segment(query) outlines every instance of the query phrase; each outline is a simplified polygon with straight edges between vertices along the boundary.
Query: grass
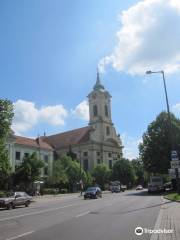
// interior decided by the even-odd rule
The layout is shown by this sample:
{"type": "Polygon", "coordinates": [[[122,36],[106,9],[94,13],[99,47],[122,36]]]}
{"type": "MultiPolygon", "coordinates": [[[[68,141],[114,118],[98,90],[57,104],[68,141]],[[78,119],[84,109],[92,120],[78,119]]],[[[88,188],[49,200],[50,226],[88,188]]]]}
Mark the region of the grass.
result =
{"type": "Polygon", "coordinates": [[[166,198],[173,201],[179,201],[180,203],[180,195],[176,193],[170,193],[164,196],[166,197],[166,198]]]}

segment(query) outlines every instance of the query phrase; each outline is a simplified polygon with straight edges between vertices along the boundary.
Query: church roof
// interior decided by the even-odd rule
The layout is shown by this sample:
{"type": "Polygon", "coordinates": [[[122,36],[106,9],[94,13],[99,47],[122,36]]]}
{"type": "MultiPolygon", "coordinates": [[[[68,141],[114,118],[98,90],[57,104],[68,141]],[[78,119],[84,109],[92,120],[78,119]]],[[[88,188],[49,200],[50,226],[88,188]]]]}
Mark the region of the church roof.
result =
{"type": "Polygon", "coordinates": [[[15,136],[15,143],[20,145],[24,145],[25,146],[38,148],[46,150],[53,150],[53,149],[48,143],[44,141],[42,137],[40,137],[36,139],[29,138],[20,136],[15,136]]]}
{"type": "Polygon", "coordinates": [[[88,127],[84,127],[61,133],[58,134],[45,137],[44,136],[44,140],[48,143],[54,148],[57,150],[63,148],[69,147],[70,146],[79,144],[87,142],[89,139],[89,135],[91,128],[92,127],[86,126],[88,127]]]}

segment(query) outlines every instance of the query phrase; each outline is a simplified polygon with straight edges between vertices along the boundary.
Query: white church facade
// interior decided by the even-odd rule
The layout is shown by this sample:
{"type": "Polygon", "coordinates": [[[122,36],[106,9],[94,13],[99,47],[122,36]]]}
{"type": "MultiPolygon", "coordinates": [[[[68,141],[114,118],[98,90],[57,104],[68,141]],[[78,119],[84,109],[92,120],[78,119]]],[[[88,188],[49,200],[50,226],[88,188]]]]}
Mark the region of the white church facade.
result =
{"type": "Polygon", "coordinates": [[[113,164],[122,157],[122,144],[119,133],[117,134],[111,118],[111,96],[109,93],[100,82],[99,73],[97,73],[97,79],[92,91],[88,94],[89,110],[89,125],[81,128],[49,136],[44,136],[34,139],[16,136],[12,133],[10,136],[7,143],[10,155],[11,163],[14,170],[16,165],[21,163],[24,155],[36,151],[44,162],[45,160],[45,168],[42,172],[42,176],[52,174],[52,167],[54,156],[59,157],[66,155],[69,151],[73,152],[83,168],[87,171],[92,170],[97,164],[104,163],[110,168],[112,168],[113,164]]]}

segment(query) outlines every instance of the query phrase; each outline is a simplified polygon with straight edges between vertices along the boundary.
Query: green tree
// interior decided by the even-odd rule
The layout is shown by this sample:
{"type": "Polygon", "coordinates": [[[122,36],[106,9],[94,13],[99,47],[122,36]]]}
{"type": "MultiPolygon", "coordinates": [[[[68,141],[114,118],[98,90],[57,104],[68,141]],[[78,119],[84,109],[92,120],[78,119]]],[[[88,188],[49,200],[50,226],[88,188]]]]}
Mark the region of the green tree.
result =
{"type": "Polygon", "coordinates": [[[138,184],[143,184],[144,186],[144,179],[145,181],[144,176],[144,172],[143,163],[138,157],[137,159],[133,159],[131,162],[131,164],[134,170],[135,176],[135,183],[138,184]]]}
{"type": "Polygon", "coordinates": [[[11,170],[8,152],[6,148],[6,140],[10,131],[10,127],[12,122],[13,114],[13,107],[12,103],[8,100],[6,100],[0,99],[0,188],[4,189],[6,185],[7,188],[7,181],[10,175],[11,170]]]}
{"type": "Polygon", "coordinates": [[[170,168],[170,159],[171,161],[170,154],[172,148],[177,150],[180,155],[180,120],[176,118],[172,113],[171,116],[172,127],[169,130],[169,123],[168,114],[165,112],[161,112],[153,122],[149,124],[147,130],[143,135],[143,141],[139,146],[140,156],[143,162],[144,167],[147,172],[152,173],[161,174],[165,174],[167,173],[169,168],[170,168]],[[170,130],[171,130],[171,136],[169,131],[170,130]]]}
{"type": "Polygon", "coordinates": [[[135,181],[135,174],[132,166],[129,160],[124,158],[120,160],[119,160],[113,165],[112,176],[113,180],[118,180],[123,184],[127,185],[128,187],[132,187],[135,181]]]}
{"type": "Polygon", "coordinates": [[[53,162],[53,172],[52,176],[48,177],[50,178],[48,179],[51,184],[56,186],[57,187],[62,187],[60,186],[64,185],[68,183],[68,177],[67,175],[64,167],[61,160],[59,159],[54,161],[53,162]]]}
{"type": "Polygon", "coordinates": [[[111,175],[111,170],[109,170],[107,166],[104,164],[99,164],[93,169],[92,173],[92,177],[93,176],[96,183],[97,184],[103,189],[104,189],[105,184],[108,183],[111,175]]]}
{"type": "Polygon", "coordinates": [[[44,165],[43,161],[39,160],[36,153],[34,153],[30,155],[24,157],[22,164],[17,168],[14,176],[14,180],[15,184],[19,184],[25,188],[25,190],[27,190],[32,187],[31,186],[34,181],[39,180],[40,176],[41,170],[44,165]]]}

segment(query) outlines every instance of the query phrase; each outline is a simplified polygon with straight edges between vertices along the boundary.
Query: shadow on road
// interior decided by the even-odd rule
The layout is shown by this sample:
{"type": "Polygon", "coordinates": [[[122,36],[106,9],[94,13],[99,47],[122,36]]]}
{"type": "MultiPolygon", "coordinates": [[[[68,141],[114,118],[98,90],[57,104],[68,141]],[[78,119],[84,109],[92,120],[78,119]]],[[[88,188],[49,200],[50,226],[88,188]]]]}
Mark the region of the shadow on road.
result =
{"type": "Polygon", "coordinates": [[[149,191],[144,190],[146,191],[139,191],[127,193],[125,195],[129,196],[133,195],[134,196],[144,196],[142,197],[147,196],[161,196],[164,194],[162,193],[151,193],[151,194],[147,192],[149,191]]]}

